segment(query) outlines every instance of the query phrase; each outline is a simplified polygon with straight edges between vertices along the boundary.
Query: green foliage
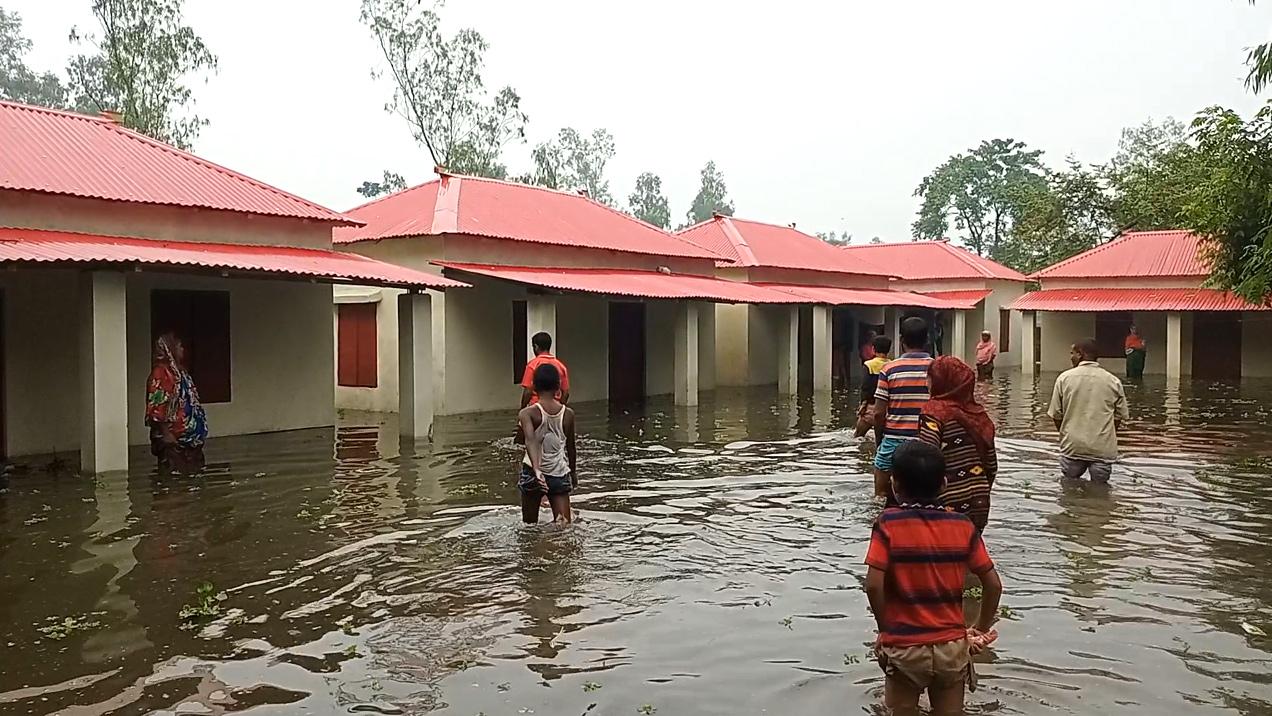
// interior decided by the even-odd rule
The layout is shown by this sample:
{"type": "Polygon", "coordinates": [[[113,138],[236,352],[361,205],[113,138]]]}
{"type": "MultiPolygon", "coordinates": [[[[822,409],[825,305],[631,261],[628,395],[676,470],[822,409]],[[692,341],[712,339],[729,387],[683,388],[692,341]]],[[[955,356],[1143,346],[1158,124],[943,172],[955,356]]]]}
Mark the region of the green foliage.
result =
{"type": "Polygon", "coordinates": [[[1100,168],[1086,167],[1070,156],[1065,170],[1046,173],[1045,184],[1025,188],[1019,195],[1016,220],[1011,233],[999,247],[996,258],[1006,264],[1028,274],[1112,239],[1118,233],[1112,211],[1112,201],[1106,188],[1106,181],[1100,168]]]}
{"type": "Polygon", "coordinates": [[[1105,169],[1111,195],[1114,219],[1119,228],[1145,230],[1178,228],[1185,194],[1192,179],[1189,175],[1191,147],[1188,143],[1188,132],[1186,126],[1170,117],[1160,123],[1146,122],[1140,126],[1123,129],[1117,153],[1105,169]]]}
{"type": "Polygon", "coordinates": [[[660,228],[667,229],[671,227],[670,211],[668,201],[663,192],[661,178],[652,172],[644,172],[638,176],[633,192],[629,197],[629,212],[635,217],[660,228]]]}
{"type": "Polygon", "coordinates": [[[532,151],[533,171],[519,179],[524,182],[550,188],[584,192],[595,200],[612,205],[614,201],[604,174],[607,163],[614,156],[616,149],[613,137],[607,130],[600,128],[594,130],[590,136],[584,136],[574,129],[566,127],[560,130],[556,139],[541,143],[532,151]]]}
{"type": "Polygon", "coordinates": [[[1184,195],[1180,212],[1181,226],[1209,239],[1203,244],[1203,253],[1212,266],[1211,285],[1232,291],[1249,301],[1262,304],[1272,299],[1272,105],[1266,105],[1247,122],[1234,111],[1219,107],[1211,107],[1201,112],[1192,123],[1192,149],[1178,157],[1176,174],[1187,174],[1191,180],[1184,195]]]}
{"type": "Polygon", "coordinates": [[[918,218],[912,225],[915,238],[937,239],[949,236],[951,217],[963,243],[979,255],[997,257],[1027,202],[1046,187],[1045,170],[1040,160],[1041,152],[1027,149],[1026,145],[1013,139],[992,139],[965,153],[952,156],[922,181],[914,194],[923,199],[918,218]]]}
{"type": "Polygon", "coordinates": [[[385,110],[405,118],[416,141],[427,148],[435,165],[457,173],[505,179],[507,171],[501,160],[502,148],[511,141],[524,141],[527,116],[520,109],[520,96],[512,87],[503,87],[489,102],[482,74],[487,43],[477,31],[465,28],[449,38],[442,32],[439,14],[416,0],[362,0],[360,20],[369,27],[382,52],[388,73],[395,83],[394,95],[385,110]]]}
{"type": "Polygon", "coordinates": [[[67,107],[67,91],[57,75],[50,72],[38,73],[30,69],[25,63],[25,55],[30,52],[33,43],[23,35],[21,16],[15,12],[7,12],[0,7],[0,99],[60,109],[67,107]]]}
{"type": "Polygon", "coordinates": [[[364,181],[356,191],[361,195],[369,199],[402,191],[406,188],[406,183],[403,177],[396,173],[385,170],[380,181],[364,181]]]}
{"type": "Polygon", "coordinates": [[[207,120],[193,114],[183,115],[193,105],[193,92],[185,83],[187,76],[215,70],[217,59],[193,30],[182,23],[182,0],[93,0],[92,10],[100,25],[100,36],[72,29],[71,40],[81,46],[89,45],[90,51],[72,58],[68,67],[69,89],[77,107],[87,112],[118,111],[123,124],[143,134],[184,149],[189,149],[207,120]]]}
{"type": "Polygon", "coordinates": [[[817,232],[816,236],[823,241],[835,246],[846,246],[852,243],[853,235],[846,231],[837,232],[832,230],[828,232],[817,232]]]}
{"type": "Polygon", "coordinates": [[[716,214],[728,216],[732,216],[734,212],[734,205],[727,197],[727,187],[722,174],[718,169],[714,161],[708,161],[701,171],[701,179],[700,188],[693,201],[687,213],[687,225],[692,225],[709,220],[716,214]]]}

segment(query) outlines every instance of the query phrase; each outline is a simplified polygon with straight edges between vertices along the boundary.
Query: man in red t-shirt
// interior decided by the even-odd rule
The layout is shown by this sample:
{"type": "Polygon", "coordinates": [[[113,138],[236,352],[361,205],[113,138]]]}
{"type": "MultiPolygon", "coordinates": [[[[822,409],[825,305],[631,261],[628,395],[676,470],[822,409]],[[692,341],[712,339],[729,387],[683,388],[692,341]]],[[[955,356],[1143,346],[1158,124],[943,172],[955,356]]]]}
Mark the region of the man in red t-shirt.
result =
{"type": "Polygon", "coordinates": [[[533,388],[533,378],[535,370],[541,365],[550,364],[557,368],[560,376],[560,388],[556,397],[563,404],[569,404],[570,386],[567,369],[564,363],[551,354],[552,340],[550,334],[543,332],[537,332],[531,339],[531,343],[535,356],[526,365],[520,385],[523,389],[521,401],[521,409],[538,402],[538,397],[533,388]]]}
{"type": "Polygon", "coordinates": [[[879,632],[875,653],[885,674],[884,704],[891,713],[917,713],[920,694],[928,690],[933,714],[962,714],[966,685],[975,690],[975,676],[970,656],[996,637],[992,629],[1003,587],[978,531],[967,516],[941,508],[937,501],[945,482],[945,463],[939,447],[909,439],[897,447],[893,459],[892,491],[900,505],[886,509],[876,521],[865,561],[868,566],[866,590],[879,632]],[[968,570],[979,576],[982,586],[982,606],[974,629],[967,629],[964,619],[964,576],[968,570]]]}

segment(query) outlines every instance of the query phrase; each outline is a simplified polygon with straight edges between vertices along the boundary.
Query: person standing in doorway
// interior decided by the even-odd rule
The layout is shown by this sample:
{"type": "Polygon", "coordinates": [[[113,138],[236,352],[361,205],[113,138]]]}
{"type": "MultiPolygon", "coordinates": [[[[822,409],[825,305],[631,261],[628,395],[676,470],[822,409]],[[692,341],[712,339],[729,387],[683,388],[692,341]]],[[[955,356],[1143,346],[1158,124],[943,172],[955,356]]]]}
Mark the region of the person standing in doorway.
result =
{"type": "Polygon", "coordinates": [[[1048,414],[1053,419],[1060,434],[1060,464],[1062,477],[1076,480],[1089,472],[1091,482],[1107,484],[1118,456],[1117,432],[1123,422],[1130,418],[1122,381],[1098,364],[1098,349],[1095,341],[1089,338],[1080,340],[1072,346],[1070,357],[1074,367],[1061,374],[1055,384],[1048,414]]]}
{"type": "Polygon", "coordinates": [[[899,445],[917,436],[920,415],[929,397],[928,370],[933,358],[924,349],[928,340],[928,327],[926,321],[917,317],[909,317],[900,324],[902,355],[884,366],[879,376],[875,397],[874,420],[877,431],[883,436],[877,448],[874,463],[874,483],[876,497],[890,498],[893,453],[899,445]]]}
{"type": "Polygon", "coordinates": [[[998,349],[992,338],[991,334],[988,330],[984,330],[976,347],[976,367],[977,377],[981,379],[992,379],[994,370],[994,362],[998,354],[998,349]]]}
{"type": "Polygon", "coordinates": [[[198,472],[204,465],[203,446],[208,434],[206,415],[193,380],[185,367],[185,345],[174,333],[168,332],[159,337],[155,342],[151,374],[147,382],[145,422],[149,429],[152,453],[157,458],[160,469],[186,474],[198,472]]]}
{"type": "Polygon", "coordinates": [[[1140,334],[1137,327],[1132,325],[1125,340],[1126,372],[1127,378],[1133,380],[1139,380],[1143,378],[1146,356],[1146,342],[1140,334]]]}

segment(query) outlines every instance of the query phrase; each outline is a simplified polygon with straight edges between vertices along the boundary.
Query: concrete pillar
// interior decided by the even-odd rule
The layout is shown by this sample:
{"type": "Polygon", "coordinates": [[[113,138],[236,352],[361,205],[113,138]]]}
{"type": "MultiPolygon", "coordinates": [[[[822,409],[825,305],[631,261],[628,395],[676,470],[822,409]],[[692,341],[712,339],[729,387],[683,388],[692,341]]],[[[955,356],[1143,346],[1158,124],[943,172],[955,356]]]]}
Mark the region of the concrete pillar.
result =
{"type": "Polygon", "coordinates": [[[560,344],[556,326],[556,296],[544,294],[530,294],[527,300],[527,356],[534,356],[534,350],[530,341],[537,332],[547,332],[553,339],[553,354],[559,355],[560,344]]]}
{"type": "Polygon", "coordinates": [[[1166,345],[1166,375],[1169,380],[1180,380],[1182,373],[1182,341],[1183,337],[1182,324],[1182,314],[1178,312],[1169,312],[1167,316],[1166,345]]]}
{"type": "Polygon", "coordinates": [[[699,365],[699,376],[698,381],[700,390],[714,390],[717,384],[716,367],[716,325],[717,305],[712,303],[699,303],[698,308],[699,365]]]}
{"type": "Polygon", "coordinates": [[[82,471],[95,474],[127,470],[128,466],[128,412],[126,314],[126,277],[124,273],[100,271],[82,275],[81,290],[79,351],[81,398],[80,458],[82,471]]]}
{"type": "Polygon", "coordinates": [[[1034,337],[1037,317],[1035,311],[1022,311],[1020,344],[1021,366],[1022,374],[1026,376],[1034,376],[1036,369],[1036,362],[1034,337]]]}
{"type": "MultiPolygon", "coordinates": [[[[398,297],[399,424],[401,435],[417,439],[430,438],[434,414],[433,320],[430,296],[425,293],[405,293],[398,297]]],[[[444,374],[440,384],[445,385],[444,374]]]]}
{"type": "Polygon", "coordinates": [[[970,364],[974,363],[968,354],[967,345],[967,317],[968,311],[957,310],[953,311],[950,349],[950,354],[970,364]]]}
{"type": "Polygon", "coordinates": [[[812,367],[813,371],[812,382],[813,390],[817,392],[827,392],[831,390],[833,377],[833,340],[832,308],[828,306],[817,305],[812,307],[812,367]]]}
{"type": "Polygon", "coordinates": [[[893,347],[892,352],[893,356],[898,356],[903,352],[900,341],[900,322],[902,313],[900,308],[892,306],[884,307],[884,325],[885,335],[891,339],[893,347]]]}
{"type": "Polygon", "coordinates": [[[791,395],[797,394],[799,389],[799,317],[800,309],[799,305],[791,305],[786,307],[787,316],[783,326],[779,326],[777,365],[778,370],[777,383],[779,393],[791,395]]]}
{"type": "Polygon", "coordinates": [[[699,307],[697,303],[686,301],[676,303],[675,328],[674,364],[673,369],[675,405],[698,406],[699,394],[699,334],[698,317],[699,307]]]}

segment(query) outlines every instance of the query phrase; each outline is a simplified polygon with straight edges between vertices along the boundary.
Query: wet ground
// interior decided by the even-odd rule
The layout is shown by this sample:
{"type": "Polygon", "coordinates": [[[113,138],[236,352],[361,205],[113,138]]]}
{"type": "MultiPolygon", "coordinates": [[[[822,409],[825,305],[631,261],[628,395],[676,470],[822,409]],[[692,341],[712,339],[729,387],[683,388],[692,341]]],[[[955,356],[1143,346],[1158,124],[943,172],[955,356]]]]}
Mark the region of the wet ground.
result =
{"type": "MultiPolygon", "coordinates": [[[[0,714],[260,713],[621,714],[828,714],[873,712],[881,694],[881,673],[866,657],[874,628],[862,590],[864,548],[874,514],[866,446],[850,438],[851,401],[788,401],[764,390],[707,395],[695,412],[654,401],[638,414],[609,415],[601,405],[578,405],[582,432],[580,523],[568,528],[520,526],[515,503],[510,415],[448,420],[436,426],[436,444],[401,453],[393,426],[347,415],[341,428],[211,442],[207,475],[196,479],[158,478],[141,470],[126,479],[87,480],[56,464],[14,473],[0,499],[0,714]]],[[[981,689],[969,697],[971,713],[1272,714],[1272,488],[1272,383],[1128,387],[1133,421],[1110,493],[1061,488],[1055,476],[1055,434],[1043,414],[1053,375],[1038,383],[1001,378],[984,392],[1000,426],[1000,474],[986,540],[1007,585],[1000,642],[979,666],[981,689]]]]}

